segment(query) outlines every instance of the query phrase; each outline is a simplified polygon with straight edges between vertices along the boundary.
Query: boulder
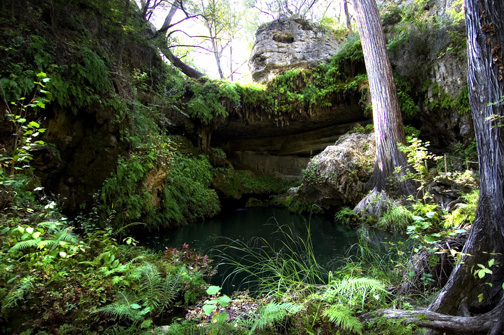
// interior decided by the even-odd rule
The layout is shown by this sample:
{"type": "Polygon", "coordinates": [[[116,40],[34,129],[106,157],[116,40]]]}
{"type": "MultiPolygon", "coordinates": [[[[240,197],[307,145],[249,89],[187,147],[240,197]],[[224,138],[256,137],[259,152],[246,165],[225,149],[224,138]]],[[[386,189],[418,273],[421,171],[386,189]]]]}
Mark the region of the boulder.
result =
{"type": "Polygon", "coordinates": [[[251,70],[253,79],[258,82],[264,82],[269,80],[279,73],[292,69],[304,69],[314,67],[327,60],[337,53],[340,49],[340,42],[329,32],[315,25],[304,19],[297,17],[290,17],[288,18],[281,18],[264,25],[259,28],[256,33],[256,40],[252,50],[249,66],[251,70]]]}
{"type": "Polygon", "coordinates": [[[362,134],[354,133],[341,136],[335,144],[327,147],[324,151],[312,158],[303,174],[303,182],[297,191],[297,197],[304,202],[317,205],[323,208],[349,206],[354,205],[364,196],[365,186],[371,175],[375,161],[375,145],[374,134],[362,134]]]}

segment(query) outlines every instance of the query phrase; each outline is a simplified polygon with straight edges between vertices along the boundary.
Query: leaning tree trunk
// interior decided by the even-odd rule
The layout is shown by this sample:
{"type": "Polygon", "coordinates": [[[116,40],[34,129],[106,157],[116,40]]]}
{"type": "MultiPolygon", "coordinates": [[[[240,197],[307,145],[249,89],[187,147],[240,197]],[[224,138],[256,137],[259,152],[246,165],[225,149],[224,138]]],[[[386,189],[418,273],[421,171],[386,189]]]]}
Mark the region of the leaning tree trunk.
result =
{"type": "MultiPolygon", "coordinates": [[[[496,308],[501,309],[501,320],[504,320],[503,305],[504,294],[503,290],[504,272],[504,132],[503,124],[504,110],[502,98],[504,94],[504,69],[502,48],[504,44],[504,2],[500,0],[466,0],[466,12],[468,63],[468,80],[470,101],[475,129],[479,157],[480,185],[480,196],[476,215],[471,232],[463,250],[463,262],[455,268],[448,282],[436,300],[428,309],[450,315],[475,315],[484,313],[496,308]],[[483,266],[492,271],[481,278],[476,274],[483,266]]],[[[501,334],[502,330],[498,322],[491,333],[501,334]]]]}
{"type": "MultiPolygon", "coordinates": [[[[396,196],[406,196],[414,194],[416,189],[413,181],[403,178],[408,165],[406,157],[398,148],[397,143],[405,143],[405,136],[401,113],[391,66],[388,56],[379,13],[375,0],[355,0],[354,4],[369,83],[372,101],[374,127],[376,143],[376,162],[369,186],[373,190],[371,194],[361,201],[355,210],[361,212],[366,208],[370,208],[369,204],[379,196],[383,198],[391,195],[396,196]],[[401,170],[398,174],[396,168],[401,170]]],[[[370,206],[375,207],[379,210],[379,206],[370,206]]]]}

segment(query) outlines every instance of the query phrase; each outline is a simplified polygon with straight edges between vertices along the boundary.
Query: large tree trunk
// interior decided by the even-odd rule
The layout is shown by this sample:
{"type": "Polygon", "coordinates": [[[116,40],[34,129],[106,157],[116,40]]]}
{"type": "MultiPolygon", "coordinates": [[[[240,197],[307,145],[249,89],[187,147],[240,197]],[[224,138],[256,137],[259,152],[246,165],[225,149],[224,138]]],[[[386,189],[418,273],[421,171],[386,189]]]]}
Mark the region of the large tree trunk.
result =
{"type": "Polygon", "coordinates": [[[351,17],[348,8],[348,4],[349,0],[343,0],[344,12],[346,20],[346,24],[347,30],[351,32],[352,31],[351,22],[351,17]]]}
{"type": "Polygon", "coordinates": [[[382,198],[391,195],[395,197],[412,195],[417,190],[412,180],[402,178],[408,167],[406,156],[398,149],[397,142],[405,143],[405,136],[401,113],[391,66],[388,56],[379,13],[375,0],[354,0],[356,15],[370,88],[372,102],[374,126],[376,142],[376,162],[369,186],[374,191],[355,208],[361,213],[378,195],[382,198]],[[396,173],[396,168],[400,168],[400,172],[396,173]]]}
{"type": "Polygon", "coordinates": [[[504,321],[503,302],[504,260],[504,138],[502,123],[504,114],[504,107],[501,99],[504,94],[502,48],[504,44],[504,2],[500,0],[466,0],[466,21],[468,37],[468,80],[470,101],[476,136],[480,168],[480,196],[475,220],[467,242],[463,250],[463,264],[459,264],[454,270],[448,282],[436,300],[428,309],[450,315],[478,315],[498,307],[504,321]],[[492,272],[481,279],[474,273],[483,266],[489,268],[492,272]],[[490,259],[494,259],[496,265],[489,266],[490,259]]]}

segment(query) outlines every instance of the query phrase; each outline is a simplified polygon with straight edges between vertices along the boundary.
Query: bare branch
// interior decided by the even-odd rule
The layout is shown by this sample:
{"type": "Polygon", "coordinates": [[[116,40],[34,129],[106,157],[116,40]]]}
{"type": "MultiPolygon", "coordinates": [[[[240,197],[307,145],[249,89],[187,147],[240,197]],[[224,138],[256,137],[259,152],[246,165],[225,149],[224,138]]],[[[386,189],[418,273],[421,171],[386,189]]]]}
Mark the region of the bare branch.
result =
{"type": "Polygon", "coordinates": [[[191,38],[200,38],[209,39],[213,38],[211,36],[201,35],[190,35],[183,30],[175,30],[173,31],[169,31],[171,32],[167,34],[167,37],[169,37],[173,34],[177,32],[179,32],[191,38]]]}
{"type": "Polygon", "coordinates": [[[186,47],[197,48],[202,49],[210,53],[214,53],[214,51],[199,45],[186,45],[180,44],[182,45],[172,45],[168,46],[169,49],[177,47],[186,47]]]}
{"type": "Polygon", "coordinates": [[[256,6],[251,7],[254,8],[258,10],[260,12],[266,15],[267,15],[271,16],[272,20],[275,20],[276,18],[277,17],[269,12],[265,11],[260,8],[256,6]]]}

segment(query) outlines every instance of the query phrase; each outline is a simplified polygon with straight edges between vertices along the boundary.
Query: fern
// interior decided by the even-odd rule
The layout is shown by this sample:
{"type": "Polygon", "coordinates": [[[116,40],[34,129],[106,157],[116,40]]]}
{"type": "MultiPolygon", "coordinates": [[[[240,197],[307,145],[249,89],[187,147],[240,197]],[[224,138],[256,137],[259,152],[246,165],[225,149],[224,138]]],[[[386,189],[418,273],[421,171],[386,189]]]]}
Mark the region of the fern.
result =
{"type": "Polygon", "coordinates": [[[139,289],[141,295],[141,299],[145,301],[146,306],[150,308],[150,310],[160,312],[166,308],[174,299],[178,291],[178,278],[167,275],[164,279],[159,273],[157,269],[152,263],[144,262],[143,266],[139,268],[139,272],[142,274],[141,279],[142,283],[139,289]]]}
{"type": "Polygon", "coordinates": [[[54,238],[55,240],[58,244],[62,241],[70,243],[74,245],[80,244],[79,243],[79,237],[72,232],[72,228],[60,228],[55,234],[54,238]]]}
{"type": "Polygon", "coordinates": [[[33,289],[33,285],[34,277],[32,276],[29,276],[22,278],[16,287],[10,290],[6,297],[2,301],[2,307],[1,309],[3,313],[10,308],[17,307],[19,302],[23,299],[26,294],[33,289]]]}
{"type": "Polygon", "coordinates": [[[31,240],[21,241],[17,243],[12,247],[11,247],[9,251],[11,252],[22,251],[31,248],[39,247],[39,245],[41,241],[41,239],[35,239],[31,240]]]}
{"type": "Polygon", "coordinates": [[[351,296],[355,294],[363,294],[375,292],[377,291],[382,292],[387,292],[384,284],[380,281],[376,279],[369,278],[363,277],[357,278],[349,278],[337,281],[332,281],[330,286],[328,290],[323,294],[324,299],[328,302],[332,302],[334,298],[344,296],[351,296]]]}
{"type": "Polygon", "coordinates": [[[200,324],[192,323],[185,321],[184,320],[181,324],[177,324],[175,323],[171,325],[170,326],[167,332],[167,335],[195,335],[204,334],[205,330],[202,328],[200,324]]]}
{"type": "Polygon", "coordinates": [[[115,320],[125,320],[136,321],[140,320],[141,316],[139,309],[142,307],[135,303],[136,297],[133,297],[124,292],[118,292],[118,300],[112,303],[100,308],[95,310],[94,313],[102,313],[110,317],[115,320]]]}
{"type": "MultiPolygon", "coordinates": [[[[319,295],[320,300],[330,303],[344,303],[352,306],[356,301],[360,300],[363,309],[368,294],[383,293],[387,294],[385,286],[381,281],[374,279],[363,277],[359,278],[349,278],[337,281],[332,281],[326,291],[320,296],[319,295]]],[[[379,294],[375,296],[379,298],[379,294]]]]}
{"type": "Polygon", "coordinates": [[[324,310],[323,315],[327,316],[331,322],[335,323],[338,326],[345,330],[358,333],[358,334],[362,334],[362,325],[360,321],[356,317],[352,315],[352,310],[349,308],[341,304],[337,304],[335,305],[331,305],[328,309],[324,310]]]}
{"type": "Polygon", "coordinates": [[[294,314],[301,310],[301,306],[293,303],[278,303],[272,302],[267,304],[264,308],[259,310],[257,318],[255,320],[251,319],[242,321],[246,327],[250,327],[249,335],[254,333],[255,329],[263,329],[275,323],[282,321],[286,316],[294,314]]]}

